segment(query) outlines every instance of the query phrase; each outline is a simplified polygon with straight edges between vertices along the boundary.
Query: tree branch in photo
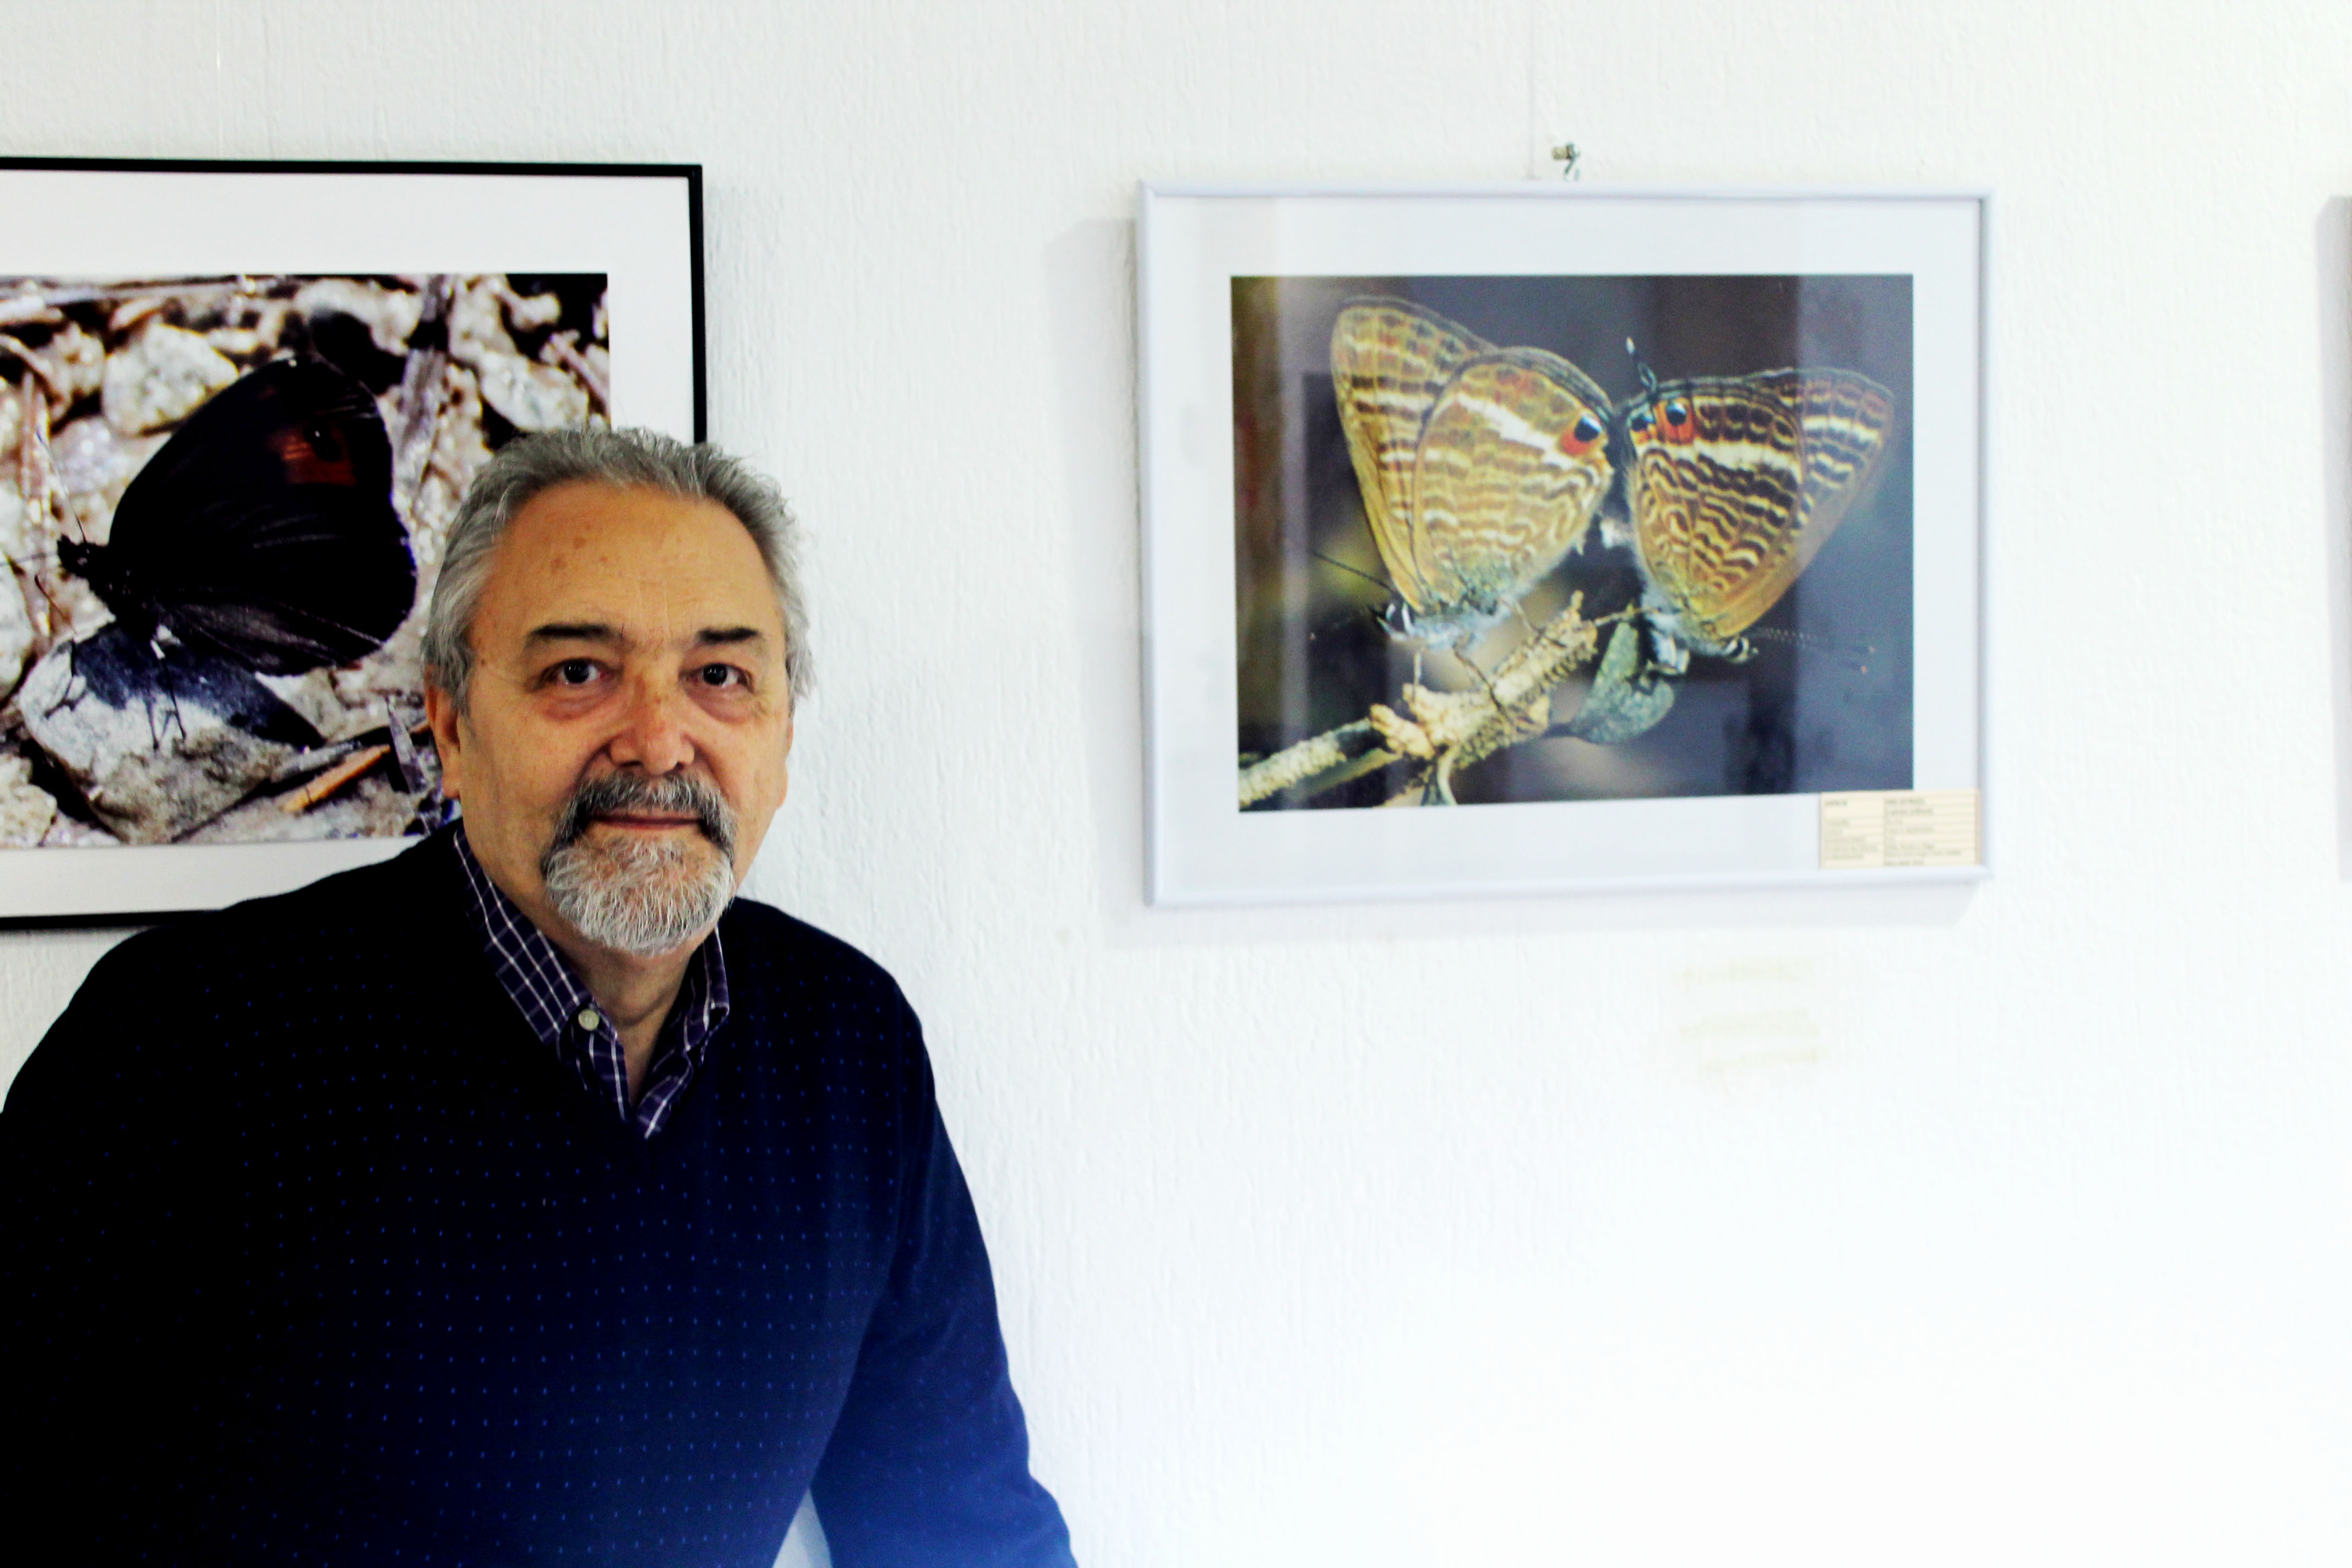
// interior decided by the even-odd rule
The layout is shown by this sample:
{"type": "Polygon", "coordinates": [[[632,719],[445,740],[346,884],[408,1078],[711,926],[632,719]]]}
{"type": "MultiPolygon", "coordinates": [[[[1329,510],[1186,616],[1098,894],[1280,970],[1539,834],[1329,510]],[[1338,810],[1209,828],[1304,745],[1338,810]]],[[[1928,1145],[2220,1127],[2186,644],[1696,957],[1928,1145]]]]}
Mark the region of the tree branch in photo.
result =
{"type": "Polygon", "coordinates": [[[1448,692],[1409,682],[1402,690],[1403,714],[1385,704],[1373,704],[1363,718],[1325,731],[1241,769],[1238,803],[1245,808],[1286,792],[1299,801],[1401,761],[1418,763],[1411,783],[1384,805],[1453,804],[1452,779],[1456,773],[1502,750],[1548,734],[1550,692],[1574,671],[1592,662],[1599,646],[1599,623],[1586,619],[1580,593],[1552,620],[1507,656],[1481,689],[1448,692]]]}

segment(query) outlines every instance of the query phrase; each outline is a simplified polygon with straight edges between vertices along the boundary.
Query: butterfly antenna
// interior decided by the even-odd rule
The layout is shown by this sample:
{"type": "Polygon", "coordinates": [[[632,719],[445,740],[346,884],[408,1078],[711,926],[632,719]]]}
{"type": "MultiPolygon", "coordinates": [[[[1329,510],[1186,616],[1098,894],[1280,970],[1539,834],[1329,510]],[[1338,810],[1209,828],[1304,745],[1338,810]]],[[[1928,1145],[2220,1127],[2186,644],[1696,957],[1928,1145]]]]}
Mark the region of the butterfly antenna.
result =
{"type": "MultiPolygon", "coordinates": [[[[40,629],[45,637],[54,636],[58,624],[70,620],[67,611],[48,587],[37,566],[25,574],[44,602],[48,612],[48,624],[40,629]]],[[[51,572],[58,569],[53,556],[47,563],[51,572]]]]}
{"type": "Polygon", "coordinates": [[[1872,673],[1870,660],[1876,656],[1875,646],[1868,643],[1852,644],[1836,641],[1800,630],[1770,627],[1752,627],[1743,636],[1750,641],[1766,641],[1831,655],[1852,672],[1863,674],[1872,673]]]}
{"type": "Polygon", "coordinates": [[[1547,631],[1539,627],[1528,616],[1520,604],[1514,602],[1510,606],[1512,613],[1528,635],[1530,641],[1554,647],[1547,631]]]}
{"type": "Polygon", "coordinates": [[[1309,553],[1318,561],[1357,577],[1380,588],[1386,594],[1393,595],[1394,589],[1390,583],[1318,551],[1310,550],[1309,553]]]}
{"type": "MultiPolygon", "coordinates": [[[[1395,592],[1389,583],[1318,551],[1310,550],[1309,554],[1318,561],[1357,577],[1380,589],[1392,600],[1395,592]]],[[[1388,629],[1381,609],[1365,605],[1337,617],[1308,634],[1307,641],[1312,642],[1325,633],[1354,621],[1358,614],[1369,614],[1378,628],[1384,632],[1388,629]]]]}
{"type": "Polygon", "coordinates": [[[1625,348],[1635,367],[1643,385],[1645,397],[1655,396],[1658,382],[1653,371],[1639,354],[1633,339],[1629,335],[1625,340],[1625,348]]]}

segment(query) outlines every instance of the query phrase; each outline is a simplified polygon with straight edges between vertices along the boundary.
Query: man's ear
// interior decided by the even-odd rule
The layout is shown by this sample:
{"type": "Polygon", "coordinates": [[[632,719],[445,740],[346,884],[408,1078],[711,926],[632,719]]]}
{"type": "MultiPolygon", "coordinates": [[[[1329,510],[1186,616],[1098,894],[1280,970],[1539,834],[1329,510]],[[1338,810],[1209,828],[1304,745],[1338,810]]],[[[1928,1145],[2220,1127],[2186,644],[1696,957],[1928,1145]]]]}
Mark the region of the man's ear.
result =
{"type": "Polygon", "coordinates": [[[457,706],[452,696],[430,683],[425,689],[425,712],[440,763],[442,793],[446,799],[457,800],[461,796],[462,749],[457,706]]]}

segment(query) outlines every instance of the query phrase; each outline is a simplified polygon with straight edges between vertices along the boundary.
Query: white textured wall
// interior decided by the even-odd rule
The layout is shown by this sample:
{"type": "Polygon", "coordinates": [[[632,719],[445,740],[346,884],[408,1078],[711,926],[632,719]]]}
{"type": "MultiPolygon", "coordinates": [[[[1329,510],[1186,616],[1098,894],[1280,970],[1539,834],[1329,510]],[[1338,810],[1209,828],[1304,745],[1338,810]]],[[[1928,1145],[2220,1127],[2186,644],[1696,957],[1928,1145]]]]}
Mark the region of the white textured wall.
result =
{"type": "MultiPolygon", "coordinates": [[[[1038,1456],[1091,1564],[2343,1563],[2352,1550],[2352,890],[2347,890],[2347,272],[2352,253],[2352,13],[2335,4],[2019,5],[1089,1],[1055,5],[125,5],[7,0],[0,153],[173,156],[695,160],[708,166],[713,433],[779,471],[814,532],[821,684],[761,889],[888,963],[922,1009],[994,1250],[1038,1456]],[[1170,916],[1142,909],[1129,216],[1136,179],[1516,178],[1573,136],[1595,180],[1990,185],[1995,203],[1992,655],[1998,876],[1969,892],[1633,898],[1170,916]]],[[[107,938],[0,939],[0,1046],[22,1055],[107,938]]]]}

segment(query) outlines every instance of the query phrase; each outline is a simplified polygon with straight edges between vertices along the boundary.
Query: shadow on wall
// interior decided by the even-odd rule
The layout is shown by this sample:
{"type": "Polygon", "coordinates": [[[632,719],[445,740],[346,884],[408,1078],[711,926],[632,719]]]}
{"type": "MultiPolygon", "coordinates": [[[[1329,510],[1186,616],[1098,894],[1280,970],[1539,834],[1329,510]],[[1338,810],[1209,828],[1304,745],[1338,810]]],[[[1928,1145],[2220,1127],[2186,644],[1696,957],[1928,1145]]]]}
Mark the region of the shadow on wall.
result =
{"type": "Polygon", "coordinates": [[[2352,881],[2352,448],[2339,436],[2352,430],[2352,198],[2336,197],[2323,205],[2315,227],[2322,428],[2329,437],[2319,444],[2326,519],[2325,568],[2329,597],[2330,651],[2329,678],[2336,741],[2339,879],[2352,881]]]}

